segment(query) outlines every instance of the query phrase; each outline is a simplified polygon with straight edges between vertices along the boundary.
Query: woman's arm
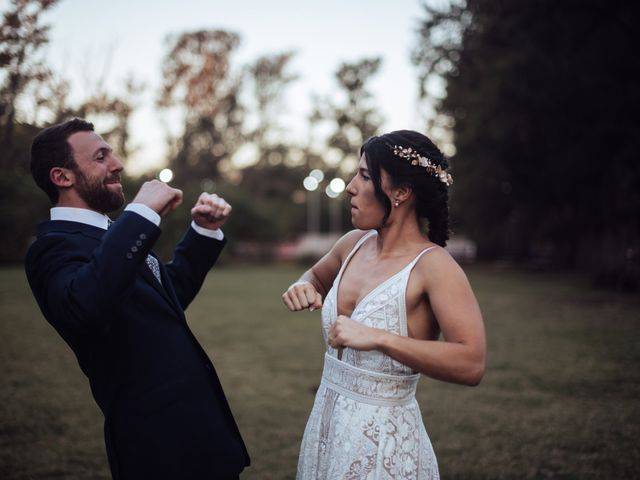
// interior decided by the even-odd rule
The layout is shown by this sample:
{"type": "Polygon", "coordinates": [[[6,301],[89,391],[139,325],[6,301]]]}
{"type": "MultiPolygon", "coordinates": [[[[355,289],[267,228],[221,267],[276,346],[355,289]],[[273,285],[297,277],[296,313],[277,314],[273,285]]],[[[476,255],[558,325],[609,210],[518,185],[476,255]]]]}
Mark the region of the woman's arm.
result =
{"type": "Polygon", "coordinates": [[[465,274],[453,259],[443,250],[438,249],[420,260],[414,270],[415,281],[420,282],[423,294],[428,298],[430,307],[444,337],[444,341],[423,340],[400,336],[390,332],[365,326],[344,316],[340,316],[329,332],[329,343],[335,348],[348,347],[360,350],[379,350],[400,362],[432,378],[450,382],[468,385],[477,385],[483,377],[485,367],[486,345],[483,321],[479,307],[465,274]]]}
{"type": "Polygon", "coordinates": [[[292,284],[282,296],[284,304],[292,311],[298,311],[308,308],[312,310],[322,307],[322,300],[326,295],[339,271],[344,259],[358,241],[366,232],[354,230],[340,238],[327,254],[322,257],[316,264],[304,273],[297,281],[292,284]]]}

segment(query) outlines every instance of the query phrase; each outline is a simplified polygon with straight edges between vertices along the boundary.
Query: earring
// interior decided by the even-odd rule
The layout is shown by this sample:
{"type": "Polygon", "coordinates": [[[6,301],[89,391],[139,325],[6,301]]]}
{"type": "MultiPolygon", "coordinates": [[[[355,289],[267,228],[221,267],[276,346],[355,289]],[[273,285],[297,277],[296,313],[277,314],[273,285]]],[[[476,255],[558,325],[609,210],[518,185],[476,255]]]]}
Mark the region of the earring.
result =
{"type": "Polygon", "coordinates": [[[397,207],[399,206],[399,201],[396,200],[394,206],[397,207]]]}

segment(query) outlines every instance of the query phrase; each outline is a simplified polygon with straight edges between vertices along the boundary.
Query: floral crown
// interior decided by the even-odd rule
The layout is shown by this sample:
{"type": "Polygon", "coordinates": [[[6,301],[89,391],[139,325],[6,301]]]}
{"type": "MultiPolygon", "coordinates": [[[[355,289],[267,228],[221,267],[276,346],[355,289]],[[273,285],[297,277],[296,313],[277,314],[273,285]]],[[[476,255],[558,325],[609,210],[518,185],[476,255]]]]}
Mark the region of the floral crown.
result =
{"type": "Polygon", "coordinates": [[[420,155],[418,152],[410,147],[404,147],[396,145],[391,146],[394,155],[404,159],[410,160],[411,165],[424,167],[427,173],[435,177],[440,181],[448,186],[450,186],[453,182],[452,176],[444,169],[440,165],[436,165],[432,160],[425,156],[420,155]]]}

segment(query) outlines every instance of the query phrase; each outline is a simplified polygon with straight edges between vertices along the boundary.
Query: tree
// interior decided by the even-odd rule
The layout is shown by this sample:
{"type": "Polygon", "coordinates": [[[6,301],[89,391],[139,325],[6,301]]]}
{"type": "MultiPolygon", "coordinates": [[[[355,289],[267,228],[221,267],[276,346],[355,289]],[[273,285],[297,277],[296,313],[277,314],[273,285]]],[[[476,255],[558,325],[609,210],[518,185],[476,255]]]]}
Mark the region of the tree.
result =
{"type": "Polygon", "coordinates": [[[267,161],[268,151],[271,146],[281,143],[280,130],[278,122],[278,114],[282,113],[284,94],[288,85],[298,77],[294,74],[286,72],[294,55],[291,51],[283,53],[262,56],[246,68],[252,89],[252,97],[255,101],[256,126],[248,136],[249,140],[254,143],[260,152],[258,163],[263,163],[267,161]]]}
{"type": "Polygon", "coordinates": [[[56,4],[58,0],[12,0],[10,9],[4,13],[0,29],[0,78],[0,148],[3,152],[0,167],[4,170],[8,167],[14,142],[14,133],[18,100],[28,87],[35,82],[41,82],[50,75],[50,71],[38,54],[40,50],[48,41],[48,33],[49,27],[41,24],[41,17],[45,12],[56,4]]]}
{"type": "MultiPolygon", "coordinates": [[[[366,139],[375,134],[383,121],[371,102],[372,97],[367,85],[371,78],[379,69],[381,62],[381,58],[370,58],[351,63],[342,63],[336,72],[335,76],[345,100],[343,103],[329,103],[329,109],[323,113],[323,117],[332,121],[335,127],[328,141],[328,145],[342,153],[342,159],[349,156],[357,158],[357,152],[366,139]]],[[[349,170],[355,165],[349,165],[349,170]]]]}
{"type": "Polygon", "coordinates": [[[100,132],[106,141],[110,143],[118,153],[121,158],[127,159],[131,153],[132,149],[130,142],[130,120],[136,106],[136,101],[143,88],[142,84],[137,82],[132,76],[124,81],[124,92],[118,96],[100,89],[89,97],[76,108],[73,115],[83,118],[91,118],[98,117],[108,120],[112,126],[108,130],[100,132]]]}
{"type": "Polygon", "coordinates": [[[635,2],[617,2],[613,5],[598,0],[557,2],[550,0],[522,3],[468,0],[466,4],[456,3],[445,13],[427,8],[414,57],[421,69],[423,84],[428,75],[439,74],[446,80],[447,96],[438,104],[438,111],[452,119],[457,152],[452,162],[457,173],[453,194],[453,209],[467,231],[479,241],[482,253],[493,256],[505,253],[516,259],[540,258],[543,251],[548,253],[547,259],[558,265],[585,266],[597,271],[637,269],[638,251],[640,240],[640,169],[634,154],[640,146],[640,100],[637,86],[640,81],[640,69],[631,59],[640,35],[630,22],[639,12],[635,2]],[[439,29],[453,35],[436,34],[439,29]]]}
{"type": "Polygon", "coordinates": [[[240,186],[260,201],[276,201],[286,205],[290,204],[292,187],[302,181],[297,172],[285,164],[290,155],[292,146],[283,133],[279,123],[279,117],[283,112],[283,102],[286,89],[297,77],[287,71],[293,56],[292,52],[261,56],[246,67],[247,79],[246,85],[251,86],[251,117],[255,118],[254,125],[245,137],[255,156],[255,162],[242,170],[242,181],[240,186]]]}
{"type": "Polygon", "coordinates": [[[237,34],[220,30],[202,30],[183,33],[175,38],[169,39],[170,50],[163,62],[163,75],[164,81],[158,102],[159,107],[166,109],[176,108],[185,123],[181,133],[168,135],[174,150],[172,164],[178,182],[198,180],[204,178],[216,178],[220,175],[219,168],[220,162],[234,152],[242,137],[242,127],[244,111],[239,99],[241,76],[231,74],[231,55],[240,43],[240,38],[237,34]]]}
{"type": "MultiPolygon", "coordinates": [[[[309,142],[303,149],[308,173],[310,169],[321,169],[327,179],[351,176],[356,168],[359,159],[358,152],[364,141],[376,133],[382,122],[382,118],[375,107],[368,83],[381,65],[381,58],[365,58],[358,61],[340,63],[334,75],[339,88],[337,97],[321,100],[314,98],[314,107],[309,119],[309,142]],[[316,130],[330,131],[320,148],[314,134],[316,130]]],[[[350,224],[340,213],[345,207],[347,195],[343,194],[335,198],[331,198],[326,206],[323,201],[315,204],[323,206],[314,217],[321,223],[329,224],[331,230],[349,228],[350,224]]],[[[307,193],[307,199],[313,198],[315,203],[325,196],[320,191],[307,193]]],[[[313,221],[310,225],[317,223],[313,221]]]]}

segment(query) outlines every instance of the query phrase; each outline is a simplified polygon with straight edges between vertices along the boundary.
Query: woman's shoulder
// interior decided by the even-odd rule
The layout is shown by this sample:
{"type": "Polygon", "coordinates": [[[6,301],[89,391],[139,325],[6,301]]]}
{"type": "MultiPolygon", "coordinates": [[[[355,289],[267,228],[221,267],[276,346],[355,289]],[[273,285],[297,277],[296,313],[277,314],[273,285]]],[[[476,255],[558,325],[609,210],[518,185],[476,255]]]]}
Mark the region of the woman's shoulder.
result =
{"type": "Polygon", "coordinates": [[[417,262],[414,269],[425,279],[431,279],[435,277],[450,276],[456,277],[461,274],[465,275],[458,263],[444,247],[436,244],[425,245],[423,253],[417,262]]]}
{"type": "Polygon", "coordinates": [[[348,232],[341,237],[334,245],[333,249],[335,254],[343,260],[355,247],[362,238],[375,232],[374,230],[359,230],[355,229],[348,232]]]}

